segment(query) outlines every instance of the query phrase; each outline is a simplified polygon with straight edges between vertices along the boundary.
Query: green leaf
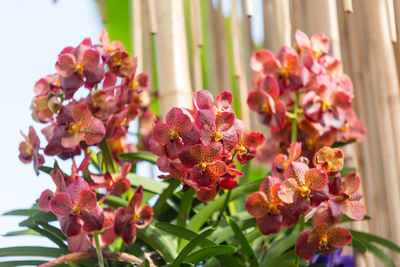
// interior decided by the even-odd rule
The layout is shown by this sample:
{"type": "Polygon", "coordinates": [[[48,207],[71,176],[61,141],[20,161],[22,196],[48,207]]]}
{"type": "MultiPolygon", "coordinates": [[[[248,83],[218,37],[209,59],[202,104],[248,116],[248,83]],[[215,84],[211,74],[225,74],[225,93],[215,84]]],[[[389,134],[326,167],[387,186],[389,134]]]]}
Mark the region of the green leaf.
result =
{"type": "Polygon", "coordinates": [[[170,185],[164,191],[160,196],[157,201],[153,208],[154,216],[157,217],[167,210],[168,209],[168,205],[166,202],[168,198],[172,195],[176,188],[180,185],[180,181],[175,179],[171,179],[173,180],[170,180],[170,185]]]}
{"type": "Polygon", "coordinates": [[[118,156],[119,158],[127,160],[144,161],[150,162],[150,163],[154,164],[158,163],[157,162],[158,157],[150,152],[146,151],[139,151],[141,152],[136,152],[120,154],[118,156]]]}
{"type": "Polygon", "coordinates": [[[9,215],[16,216],[31,216],[35,215],[41,211],[38,209],[32,208],[30,209],[22,209],[9,211],[3,214],[5,216],[11,216],[9,215]]]}
{"type": "Polygon", "coordinates": [[[346,167],[348,168],[343,168],[340,172],[341,175],[344,176],[351,172],[356,172],[356,168],[352,167],[346,167]]]}
{"type": "Polygon", "coordinates": [[[271,258],[265,258],[265,259],[260,265],[260,267],[265,267],[286,266],[291,266],[282,263],[288,260],[292,261],[296,255],[294,250],[291,250],[287,252],[275,257],[271,258]]]}
{"type": "MultiPolygon", "coordinates": [[[[188,225],[188,229],[193,230],[194,232],[198,231],[205,222],[217,211],[221,209],[225,199],[220,197],[212,201],[207,203],[207,205],[203,208],[194,216],[192,218],[188,225]]],[[[229,201],[233,201],[241,197],[247,197],[251,193],[257,191],[262,181],[263,180],[255,180],[257,181],[250,182],[246,184],[239,186],[232,190],[232,193],[229,201]]]]}
{"type": "MultiPolygon", "coordinates": [[[[23,266],[37,266],[46,263],[46,261],[36,260],[22,260],[20,261],[8,261],[4,262],[0,261],[0,266],[5,267],[23,266]]],[[[67,265],[58,265],[61,266],[69,266],[67,265]]]]}
{"type": "Polygon", "coordinates": [[[359,239],[364,240],[368,242],[374,242],[386,247],[399,253],[400,253],[400,247],[394,243],[384,238],[371,234],[354,230],[350,230],[353,236],[359,239]]]}
{"type": "MultiPolygon", "coordinates": [[[[218,227],[210,237],[210,239],[211,239],[218,244],[223,243],[221,242],[227,241],[235,235],[232,231],[231,227],[227,225],[227,226],[222,227],[218,227]]],[[[237,223],[239,227],[242,231],[251,227],[256,226],[256,219],[250,215],[245,211],[245,212],[238,213],[237,215],[231,217],[237,222],[237,223]]]]}
{"type": "Polygon", "coordinates": [[[113,158],[113,156],[104,138],[99,144],[99,146],[102,152],[103,158],[106,168],[106,170],[110,171],[112,173],[117,173],[118,171],[118,167],[113,158]]]}
{"type": "MultiPolygon", "coordinates": [[[[163,222],[159,222],[155,224],[156,227],[173,235],[187,240],[191,240],[198,236],[198,234],[190,230],[171,224],[163,222]]],[[[236,259],[230,255],[219,255],[217,257],[220,262],[225,264],[228,266],[244,266],[244,264],[236,259]]],[[[203,237],[202,242],[199,243],[199,246],[202,247],[216,246],[218,245],[214,242],[208,239],[203,237]]]]}
{"type": "Polygon", "coordinates": [[[257,258],[248,241],[245,236],[244,236],[242,231],[237,224],[232,218],[228,218],[228,221],[230,226],[235,234],[237,240],[240,244],[242,249],[243,255],[246,261],[250,263],[251,266],[258,266],[259,264],[257,260],[257,258]]]}
{"type": "Polygon", "coordinates": [[[232,254],[236,252],[238,250],[234,247],[229,245],[220,245],[218,246],[213,246],[204,248],[196,251],[186,257],[185,262],[189,262],[193,264],[198,264],[201,260],[208,259],[215,256],[226,254],[232,254]]]}
{"type": "Polygon", "coordinates": [[[128,201],[117,196],[113,195],[108,195],[104,202],[105,203],[113,207],[126,207],[128,205],[128,201]]]}
{"type": "Polygon", "coordinates": [[[184,191],[183,197],[180,204],[179,211],[177,219],[177,225],[181,227],[185,227],[187,218],[192,206],[193,198],[195,191],[193,188],[190,188],[190,189],[185,192],[184,191]]]}
{"type": "Polygon", "coordinates": [[[137,237],[143,241],[157,251],[162,257],[166,262],[171,262],[175,259],[177,255],[176,250],[176,242],[169,236],[162,232],[151,224],[144,229],[137,229],[137,237]]]}
{"type": "Polygon", "coordinates": [[[3,236],[14,236],[25,235],[29,235],[40,236],[40,233],[37,232],[31,229],[24,229],[26,230],[12,231],[7,233],[3,236]]]}
{"type": "Polygon", "coordinates": [[[29,246],[24,246],[20,247],[14,247],[0,248],[0,257],[17,256],[34,256],[53,257],[55,258],[60,256],[62,255],[70,252],[66,249],[54,248],[47,247],[29,246]]]}
{"type": "Polygon", "coordinates": [[[37,226],[31,225],[33,226],[27,226],[31,229],[39,233],[43,236],[46,237],[52,241],[61,248],[67,248],[67,247],[63,241],[65,238],[64,236],[61,238],[49,231],[45,229],[40,228],[37,226]]]}
{"type": "Polygon", "coordinates": [[[116,2],[112,0],[105,0],[105,25],[108,31],[111,40],[118,40],[122,42],[129,53],[131,53],[132,49],[131,34],[131,22],[132,20],[130,14],[130,0],[120,0],[116,2]]]}
{"type": "Polygon", "coordinates": [[[364,253],[366,252],[367,248],[364,242],[358,239],[353,237],[352,242],[350,245],[357,249],[359,252],[364,253]]]}
{"type": "Polygon", "coordinates": [[[151,192],[157,194],[162,194],[163,191],[167,188],[169,184],[166,182],[161,181],[157,181],[151,178],[148,178],[144,177],[134,174],[131,173],[127,175],[127,177],[132,185],[137,187],[142,184],[143,189],[151,192]]]}
{"type": "Polygon", "coordinates": [[[197,236],[192,239],[183,249],[179,254],[178,256],[172,264],[171,267],[179,267],[181,264],[186,258],[189,253],[199,245],[199,243],[203,241],[203,237],[204,238],[209,235],[213,232],[213,229],[208,229],[201,233],[197,236]]]}
{"type": "Polygon", "coordinates": [[[335,142],[330,146],[333,148],[338,148],[346,145],[349,144],[356,142],[356,140],[351,140],[353,141],[345,142],[335,142]]]}
{"type": "Polygon", "coordinates": [[[367,242],[364,243],[367,248],[368,251],[372,253],[379,259],[388,266],[395,267],[395,265],[392,259],[385,253],[380,249],[371,243],[367,242]]]}
{"type": "Polygon", "coordinates": [[[266,259],[272,259],[282,254],[289,249],[294,245],[299,234],[297,230],[295,230],[288,235],[284,235],[279,239],[271,243],[271,247],[268,254],[267,253],[266,259]]]}
{"type": "Polygon", "coordinates": [[[50,173],[53,169],[52,167],[44,166],[39,166],[38,169],[43,172],[49,174],[50,174],[50,173]]]}

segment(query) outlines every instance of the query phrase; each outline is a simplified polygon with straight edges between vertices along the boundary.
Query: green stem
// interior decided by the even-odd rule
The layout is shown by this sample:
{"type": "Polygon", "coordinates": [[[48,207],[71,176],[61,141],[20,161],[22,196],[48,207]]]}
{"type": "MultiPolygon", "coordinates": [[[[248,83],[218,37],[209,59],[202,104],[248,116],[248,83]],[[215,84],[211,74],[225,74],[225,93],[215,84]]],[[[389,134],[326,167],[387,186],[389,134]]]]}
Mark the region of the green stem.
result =
{"type": "Polygon", "coordinates": [[[102,152],[103,158],[106,168],[106,170],[111,172],[112,173],[116,173],[118,169],[113,159],[112,153],[111,152],[104,138],[99,144],[99,146],[102,152]]]}
{"type": "Polygon", "coordinates": [[[96,250],[98,261],[100,267],[104,267],[105,266],[104,264],[104,260],[101,247],[100,246],[99,238],[98,234],[99,235],[98,231],[94,231],[94,236],[95,240],[96,250]]]}
{"type": "MultiPolygon", "coordinates": [[[[300,219],[299,229],[299,233],[300,233],[304,230],[305,222],[305,216],[303,213],[300,219]]],[[[298,267],[299,266],[300,258],[297,254],[294,260],[293,265],[294,267],[298,267]]]]}
{"type": "Polygon", "coordinates": [[[232,190],[228,190],[228,193],[227,193],[223,204],[217,219],[214,224],[213,227],[214,228],[216,228],[219,224],[219,223],[221,220],[225,211],[226,211],[227,206],[231,196],[232,190]]]}
{"type": "Polygon", "coordinates": [[[297,141],[298,125],[298,118],[300,99],[300,92],[296,92],[295,99],[293,114],[292,127],[292,131],[291,142],[295,142],[297,141]]]}

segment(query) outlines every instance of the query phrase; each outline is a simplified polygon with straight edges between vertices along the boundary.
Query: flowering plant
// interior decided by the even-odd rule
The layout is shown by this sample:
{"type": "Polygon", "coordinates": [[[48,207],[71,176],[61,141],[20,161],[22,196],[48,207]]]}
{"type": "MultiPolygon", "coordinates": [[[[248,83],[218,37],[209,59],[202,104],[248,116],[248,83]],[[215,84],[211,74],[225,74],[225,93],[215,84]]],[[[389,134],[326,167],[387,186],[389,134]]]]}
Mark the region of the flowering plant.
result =
{"type": "Polygon", "coordinates": [[[324,34],[316,34],[309,39],[302,31],[296,31],[296,47],[284,46],[276,55],[266,50],[254,52],[251,60],[253,89],[249,92],[247,102],[251,110],[258,112],[262,123],[270,127],[269,139],[257,131],[247,132],[244,122],[237,118],[231,105],[234,95],[229,91],[223,91],[214,98],[209,91],[204,90],[193,93],[193,109],[174,107],[163,118],[152,115],[149,106],[151,98],[147,75],[136,73],[136,60],[130,56],[120,41],[109,42],[107,31],[100,33],[101,45],[94,45],[88,38],[76,47],[68,47],[62,50],[55,65],[57,73],[41,78],[34,86],[35,96],[31,105],[33,119],[46,125],[42,130],[47,143],[44,147],[32,126],[19,147],[21,162],[33,164],[36,173],[48,173],[55,185],[55,191],[45,190],[31,209],[11,211],[6,215],[20,215],[29,217],[20,224],[27,229],[17,234],[40,234],[53,241],[59,248],[29,247],[8,248],[22,255],[55,257],[51,262],[27,261],[22,263],[52,266],[68,262],[78,265],[88,265],[87,260],[93,260],[100,266],[124,266],[122,261],[151,266],[170,264],[174,266],[200,265],[269,266],[280,264],[296,266],[319,263],[328,256],[329,261],[339,261],[342,247],[350,245],[362,252],[370,251],[389,264],[391,260],[374,243],[399,251],[400,247],[382,238],[338,226],[343,222],[368,219],[360,191],[360,178],[355,171],[344,167],[345,153],[338,147],[354,141],[360,142],[367,132],[352,109],[353,87],[350,78],[340,71],[340,62],[329,54],[329,40],[324,34]],[[154,163],[162,173],[159,180],[142,177],[140,161],[154,163]],[[248,165],[256,158],[262,162],[271,163],[271,172],[258,174],[248,165]],[[52,168],[47,165],[43,154],[73,162],[68,172],[55,161],[52,168]],[[134,144],[129,137],[133,121],[139,124],[140,139],[134,144]]]}

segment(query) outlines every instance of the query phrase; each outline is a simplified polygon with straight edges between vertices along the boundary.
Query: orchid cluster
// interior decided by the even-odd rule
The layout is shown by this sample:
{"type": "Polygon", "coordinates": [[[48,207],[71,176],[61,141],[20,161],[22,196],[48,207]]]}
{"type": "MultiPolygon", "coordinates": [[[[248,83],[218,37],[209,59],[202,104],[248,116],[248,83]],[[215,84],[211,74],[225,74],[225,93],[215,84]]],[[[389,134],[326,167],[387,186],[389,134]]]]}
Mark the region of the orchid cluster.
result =
{"type": "Polygon", "coordinates": [[[247,198],[245,207],[248,212],[257,219],[257,225],[263,235],[278,233],[282,227],[289,227],[298,222],[302,213],[313,210],[306,215],[306,219],[312,219],[313,229],[301,232],[296,243],[296,253],[303,258],[309,260],[313,259],[316,252],[328,255],[337,249],[347,245],[352,241],[351,233],[345,229],[333,226],[341,221],[343,213],[353,220],[362,220],[365,215],[365,208],[360,201],[362,194],[358,192],[360,184],[360,178],[355,172],[351,172],[342,177],[340,173],[344,163],[344,153],[338,148],[322,147],[315,155],[312,162],[314,168],[309,168],[309,160],[301,155],[301,143],[291,143],[289,157],[282,155],[278,156],[287,159],[278,167],[274,167],[282,172],[273,172],[273,176],[268,176],[261,185],[259,191],[252,194],[247,198]]]}
{"type": "Polygon", "coordinates": [[[330,43],[328,37],[323,34],[316,34],[309,38],[301,31],[297,30],[295,35],[296,47],[283,46],[276,55],[268,50],[255,51],[251,59],[251,66],[253,73],[252,82],[254,89],[249,92],[247,102],[251,110],[258,113],[262,123],[271,128],[271,133],[265,144],[259,152],[257,158],[262,162],[271,163],[277,153],[286,151],[290,145],[290,135],[292,131],[292,120],[296,120],[298,124],[298,137],[296,141],[301,142],[304,155],[310,157],[323,146],[330,146],[336,142],[346,143],[353,141],[361,142],[366,133],[365,126],[359,121],[352,107],[352,101],[354,97],[353,86],[350,78],[340,70],[340,60],[328,54],[330,43]]]}
{"type": "Polygon", "coordinates": [[[45,190],[41,195],[38,202],[40,210],[55,213],[60,223],[62,233],[67,236],[68,246],[71,251],[87,251],[94,243],[89,238],[95,231],[100,232],[100,247],[105,247],[113,242],[120,235],[126,244],[131,244],[137,227],[142,228],[148,225],[153,216],[152,207],[145,205],[139,208],[143,195],[143,188],[138,186],[126,209],[121,207],[116,211],[102,203],[110,193],[119,196],[129,191],[131,186],[127,176],[131,169],[131,163],[123,163],[116,157],[119,153],[136,151],[136,145],[127,142],[129,123],[138,118],[147,122],[152,116],[148,108],[150,97],[148,90],[148,76],[143,73],[136,75],[136,61],[126,51],[122,43],[115,41],[111,42],[105,29],[100,35],[101,45],[92,45],[91,40],[87,38],[77,47],[67,47],[62,50],[55,65],[57,73],[42,78],[34,86],[35,95],[31,107],[34,120],[47,125],[42,131],[48,143],[43,149],[40,146],[40,141],[34,129],[30,127],[28,136],[23,135],[26,140],[20,144],[20,159],[25,163],[32,162],[37,175],[39,166],[44,164],[44,157],[39,153],[41,149],[47,156],[57,156],[63,159],[72,158],[72,170],[70,175],[65,174],[56,165],[50,174],[56,186],[56,191],[45,190]],[[87,167],[91,157],[90,146],[97,146],[105,153],[109,153],[112,166],[116,162],[122,166],[119,174],[111,175],[111,170],[107,168],[104,174],[101,164],[97,166],[98,173],[90,173],[87,167]],[[83,151],[86,156],[78,168],[74,157],[80,155],[83,151]],[[100,191],[105,192],[100,200],[96,199],[100,191]]]}
{"type": "Polygon", "coordinates": [[[184,186],[194,188],[198,199],[205,202],[213,200],[220,189],[231,190],[239,184],[235,177],[243,176],[243,173],[237,170],[234,161],[235,156],[240,164],[244,165],[256,156],[256,149],[265,142],[264,134],[257,132],[245,133],[245,124],[237,118],[231,107],[233,96],[230,91],[223,91],[217,97],[215,103],[213,97],[209,91],[203,90],[193,96],[193,110],[182,108],[172,108],[167,114],[165,123],[157,117],[150,142],[151,151],[158,156],[157,165],[161,171],[168,173],[168,175],[161,175],[160,178],[164,179],[173,178],[179,180],[184,186]]]}

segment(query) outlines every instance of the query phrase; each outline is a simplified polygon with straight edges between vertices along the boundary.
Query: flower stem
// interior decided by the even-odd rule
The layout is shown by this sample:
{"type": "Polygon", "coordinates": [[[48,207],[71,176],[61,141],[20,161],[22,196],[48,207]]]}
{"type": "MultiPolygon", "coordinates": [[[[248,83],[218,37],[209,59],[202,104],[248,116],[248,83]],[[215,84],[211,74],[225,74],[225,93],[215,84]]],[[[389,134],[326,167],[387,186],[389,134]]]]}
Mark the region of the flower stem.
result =
{"type": "Polygon", "coordinates": [[[214,224],[213,227],[216,228],[219,224],[219,223],[221,220],[225,211],[226,211],[227,206],[230,199],[232,190],[228,190],[228,194],[227,192],[224,202],[217,219],[214,224]]]}
{"type": "MultiPolygon", "coordinates": [[[[300,219],[299,229],[299,233],[300,233],[304,230],[305,222],[305,216],[303,213],[300,219]]],[[[300,257],[298,256],[296,256],[293,262],[293,266],[296,267],[300,266],[299,265],[300,257]]]]}
{"type": "Polygon", "coordinates": [[[100,246],[99,239],[99,235],[98,231],[94,231],[94,235],[95,241],[96,250],[98,261],[100,267],[104,267],[105,265],[104,266],[104,261],[101,247],[100,246]]]}
{"type": "Polygon", "coordinates": [[[298,120],[297,122],[298,117],[300,100],[300,93],[298,90],[295,95],[295,100],[293,113],[292,126],[292,131],[291,142],[295,142],[297,141],[298,125],[298,120]]]}

